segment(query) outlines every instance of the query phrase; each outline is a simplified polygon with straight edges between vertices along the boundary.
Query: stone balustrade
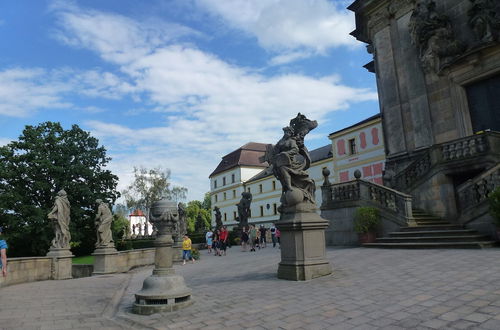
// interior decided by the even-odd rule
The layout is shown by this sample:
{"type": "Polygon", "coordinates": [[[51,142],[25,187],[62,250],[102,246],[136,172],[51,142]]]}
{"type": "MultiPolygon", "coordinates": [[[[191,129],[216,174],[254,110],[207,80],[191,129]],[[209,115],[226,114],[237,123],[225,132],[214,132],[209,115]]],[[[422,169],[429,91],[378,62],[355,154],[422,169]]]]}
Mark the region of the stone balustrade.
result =
{"type": "Polygon", "coordinates": [[[395,176],[394,180],[396,188],[405,191],[432,170],[436,165],[458,162],[489,154],[500,154],[500,133],[496,132],[485,132],[483,133],[474,135],[441,144],[437,144],[428,149],[417,159],[411,163],[402,171],[395,176]]]}
{"type": "Polygon", "coordinates": [[[459,206],[462,212],[476,207],[488,199],[488,194],[500,186],[500,163],[498,165],[483,173],[472,180],[468,180],[457,188],[457,193],[459,201],[459,206]]]}
{"type": "Polygon", "coordinates": [[[322,186],[323,200],[321,207],[322,210],[340,208],[347,202],[364,202],[393,214],[396,217],[400,219],[400,224],[409,226],[414,225],[412,210],[412,198],[411,196],[381,185],[363,180],[358,178],[352,181],[335,184],[331,184],[326,177],[325,182],[322,186]]]}

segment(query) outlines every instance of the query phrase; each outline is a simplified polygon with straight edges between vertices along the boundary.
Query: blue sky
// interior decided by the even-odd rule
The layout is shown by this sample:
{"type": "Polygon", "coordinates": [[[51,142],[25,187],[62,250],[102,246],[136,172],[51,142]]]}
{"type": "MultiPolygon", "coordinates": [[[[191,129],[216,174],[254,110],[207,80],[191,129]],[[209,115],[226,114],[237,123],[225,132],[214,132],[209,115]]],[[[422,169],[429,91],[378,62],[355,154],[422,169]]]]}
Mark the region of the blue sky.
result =
{"type": "Polygon", "coordinates": [[[334,0],[108,0],[5,0],[0,2],[0,143],[5,144],[19,136],[25,126],[47,121],[59,121],[66,129],[75,123],[99,139],[112,158],[109,168],[120,177],[120,191],[131,181],[134,166],[170,168],[173,184],[188,187],[188,200],[199,199],[209,190],[208,177],[223,156],[248,142],[274,143],[281,137],[282,129],[299,112],[318,121],[319,127],[306,137],[306,145],[312,149],[328,144],[327,134],[362,120],[378,112],[375,76],[361,67],[372,59],[363,45],[348,34],[354,29],[354,15],[346,9],[351,1],[334,0]]]}

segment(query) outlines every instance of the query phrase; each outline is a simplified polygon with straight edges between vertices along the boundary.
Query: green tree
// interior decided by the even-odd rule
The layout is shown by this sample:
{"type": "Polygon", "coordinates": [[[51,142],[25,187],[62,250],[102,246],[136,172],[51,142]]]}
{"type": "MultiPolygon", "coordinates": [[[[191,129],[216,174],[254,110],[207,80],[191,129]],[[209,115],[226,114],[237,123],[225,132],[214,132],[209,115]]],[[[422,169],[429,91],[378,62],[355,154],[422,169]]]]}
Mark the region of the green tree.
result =
{"type": "Polygon", "coordinates": [[[114,214],[113,217],[113,222],[111,228],[114,241],[116,242],[120,240],[123,240],[128,233],[130,224],[129,225],[129,220],[124,216],[121,214],[114,214]]]}
{"type": "Polygon", "coordinates": [[[125,196],[126,206],[130,209],[141,209],[145,214],[147,218],[152,203],[165,197],[173,200],[177,202],[186,198],[187,188],[176,186],[170,189],[170,170],[166,170],[159,168],[147,169],[143,167],[134,167],[134,180],[123,192],[124,198],[125,196]]]}
{"type": "Polygon", "coordinates": [[[195,225],[199,217],[204,223],[204,228],[210,228],[211,216],[210,210],[205,209],[202,207],[203,203],[194,199],[193,201],[188,202],[186,209],[187,219],[188,225],[187,223],[188,232],[191,233],[195,232],[196,229],[203,226],[203,224],[195,225]]]}
{"type": "Polygon", "coordinates": [[[119,178],[105,168],[110,160],[104,147],[99,145],[99,141],[76,125],[65,131],[59,123],[47,122],[35,126],[26,126],[18,140],[10,143],[0,148],[0,225],[5,225],[10,247],[10,256],[33,256],[46,254],[54,235],[51,223],[46,217],[53,205],[55,195],[61,188],[67,191],[71,206],[71,217],[70,228],[73,246],[78,248],[72,252],[78,254],[92,252],[96,238],[94,220],[96,206],[94,201],[99,198],[112,203],[119,197],[116,187],[119,178]]]}

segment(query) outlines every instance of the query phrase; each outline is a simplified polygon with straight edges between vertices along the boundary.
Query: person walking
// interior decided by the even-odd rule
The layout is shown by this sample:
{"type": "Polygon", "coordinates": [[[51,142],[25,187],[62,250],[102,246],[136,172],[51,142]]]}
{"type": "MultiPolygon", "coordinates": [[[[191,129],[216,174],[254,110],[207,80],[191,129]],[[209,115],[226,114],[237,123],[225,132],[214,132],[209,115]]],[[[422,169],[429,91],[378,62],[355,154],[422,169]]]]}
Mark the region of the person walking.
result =
{"type": "Polygon", "coordinates": [[[2,276],[5,277],[7,276],[7,258],[6,251],[8,247],[6,242],[3,238],[2,233],[2,227],[0,227],[0,268],[2,272],[2,276]]]}
{"type": "Polygon", "coordinates": [[[278,228],[276,228],[274,223],[273,223],[270,229],[271,237],[273,245],[273,248],[277,247],[276,246],[277,241],[276,236],[276,229],[278,228]]]}
{"type": "Polygon", "coordinates": [[[251,249],[250,250],[251,252],[255,252],[255,246],[257,238],[257,230],[256,230],[254,225],[250,225],[249,236],[249,240],[251,249]]]}
{"type": "Polygon", "coordinates": [[[194,258],[193,258],[191,253],[192,247],[192,242],[188,235],[184,235],[182,244],[183,254],[183,265],[185,265],[187,261],[191,259],[192,263],[194,263],[194,258]]]}
{"type": "Polygon", "coordinates": [[[241,238],[242,251],[245,252],[247,251],[249,236],[248,232],[246,227],[243,227],[242,231],[241,238]]]}
{"type": "Polygon", "coordinates": [[[213,241],[212,243],[213,237],[213,233],[211,229],[209,229],[206,234],[206,242],[209,255],[212,251],[212,247],[213,241]]]}
{"type": "Polygon", "coordinates": [[[266,240],[266,235],[267,229],[263,226],[265,225],[261,225],[259,230],[260,234],[259,247],[266,248],[267,245],[266,240]]]}
{"type": "Polygon", "coordinates": [[[224,254],[225,257],[226,255],[226,251],[228,243],[228,238],[229,234],[227,230],[226,226],[223,226],[220,233],[220,247],[224,254]]]}

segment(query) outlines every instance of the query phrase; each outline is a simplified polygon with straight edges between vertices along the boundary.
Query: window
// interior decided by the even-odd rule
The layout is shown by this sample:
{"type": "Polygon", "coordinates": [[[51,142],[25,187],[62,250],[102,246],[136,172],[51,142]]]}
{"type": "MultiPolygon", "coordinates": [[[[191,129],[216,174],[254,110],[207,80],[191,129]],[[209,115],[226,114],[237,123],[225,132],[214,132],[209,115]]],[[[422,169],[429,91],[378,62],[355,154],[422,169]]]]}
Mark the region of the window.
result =
{"type": "Polygon", "coordinates": [[[227,185],[226,184],[226,177],[223,177],[223,186],[227,185]]]}
{"type": "Polygon", "coordinates": [[[237,213],[235,210],[233,213],[233,218],[235,221],[237,217],[237,213]]]}
{"type": "Polygon", "coordinates": [[[227,198],[226,192],[223,193],[224,200],[228,199],[227,198]]]}
{"type": "Polygon", "coordinates": [[[217,188],[217,181],[215,178],[214,183],[214,188],[217,188]]]}
{"type": "Polygon", "coordinates": [[[235,174],[232,174],[231,177],[231,182],[234,183],[235,183],[235,174]]]}
{"type": "Polygon", "coordinates": [[[232,191],[233,195],[233,198],[236,198],[236,190],[234,190],[232,191]]]}
{"type": "Polygon", "coordinates": [[[263,188],[262,184],[259,184],[259,192],[262,193],[263,192],[263,188]]]}
{"type": "Polygon", "coordinates": [[[224,221],[227,221],[227,213],[224,213],[224,221]]]}
{"type": "Polygon", "coordinates": [[[261,217],[264,216],[264,208],[261,204],[260,209],[260,215],[261,217]]]}
{"type": "Polygon", "coordinates": [[[356,143],[355,139],[351,139],[347,142],[349,142],[349,150],[351,155],[358,153],[356,151],[356,143]]]}
{"type": "Polygon", "coordinates": [[[275,216],[278,212],[277,211],[277,205],[275,202],[273,205],[273,213],[275,216]]]}
{"type": "Polygon", "coordinates": [[[276,181],[272,181],[272,189],[275,190],[276,190],[276,181]]]}
{"type": "Polygon", "coordinates": [[[213,195],[215,196],[215,202],[217,203],[218,202],[218,198],[217,194],[213,195]]]}

